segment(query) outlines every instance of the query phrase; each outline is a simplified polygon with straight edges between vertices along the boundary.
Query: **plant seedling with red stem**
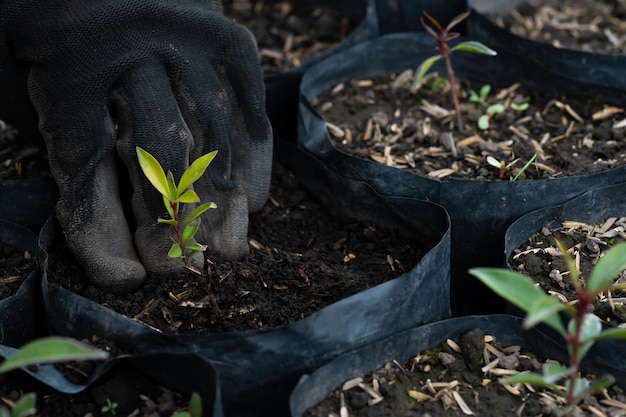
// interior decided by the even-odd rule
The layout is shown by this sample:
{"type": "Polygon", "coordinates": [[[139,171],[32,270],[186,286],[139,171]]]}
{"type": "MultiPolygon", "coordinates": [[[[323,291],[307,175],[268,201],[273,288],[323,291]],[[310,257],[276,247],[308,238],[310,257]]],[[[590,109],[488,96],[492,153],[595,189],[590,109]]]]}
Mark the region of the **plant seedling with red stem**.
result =
{"type": "Polygon", "coordinates": [[[455,51],[462,51],[485,55],[493,56],[498,53],[479,42],[475,41],[467,41],[461,42],[451,48],[448,44],[448,42],[459,37],[461,33],[455,32],[451,32],[450,30],[468,17],[470,13],[469,11],[460,14],[453,18],[445,28],[433,17],[427,12],[423,10],[423,14],[432,26],[428,25],[422,16],[420,21],[426,32],[432,36],[436,41],[439,54],[431,57],[422,62],[415,72],[414,86],[418,86],[427,72],[436,61],[443,58],[445,62],[447,75],[452,99],[456,114],[458,130],[462,130],[463,126],[453,67],[450,57],[451,53],[455,51]]]}

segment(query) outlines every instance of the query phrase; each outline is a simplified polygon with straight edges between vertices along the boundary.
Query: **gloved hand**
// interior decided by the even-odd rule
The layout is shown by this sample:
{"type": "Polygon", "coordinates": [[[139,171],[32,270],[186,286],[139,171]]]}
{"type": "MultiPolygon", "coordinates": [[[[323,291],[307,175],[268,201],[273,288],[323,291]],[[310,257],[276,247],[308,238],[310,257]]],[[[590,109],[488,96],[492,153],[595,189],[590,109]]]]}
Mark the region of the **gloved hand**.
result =
{"type": "MultiPolygon", "coordinates": [[[[228,257],[241,257],[248,252],[247,236],[248,212],[261,208],[268,195],[272,153],[271,129],[265,114],[263,78],[260,71],[254,39],[246,29],[223,16],[219,0],[47,0],[5,0],[0,15],[0,77],[8,83],[21,81],[7,78],[18,73],[25,81],[28,96],[39,116],[39,128],[48,149],[51,171],[61,193],[56,213],[70,247],[92,281],[103,288],[119,293],[135,289],[144,281],[147,271],[167,271],[181,267],[181,260],[166,258],[172,235],[171,227],[156,223],[157,217],[167,217],[160,194],[151,186],[139,167],[134,147],[140,146],[155,156],[165,169],[173,172],[177,181],[190,162],[210,151],[219,150],[217,157],[194,187],[202,202],[215,202],[219,208],[204,213],[197,241],[228,257]],[[132,187],[132,219],[125,219],[123,186],[129,182],[132,187]],[[134,239],[129,224],[134,225],[134,239]]],[[[201,256],[192,262],[202,262],[201,256]]]]}

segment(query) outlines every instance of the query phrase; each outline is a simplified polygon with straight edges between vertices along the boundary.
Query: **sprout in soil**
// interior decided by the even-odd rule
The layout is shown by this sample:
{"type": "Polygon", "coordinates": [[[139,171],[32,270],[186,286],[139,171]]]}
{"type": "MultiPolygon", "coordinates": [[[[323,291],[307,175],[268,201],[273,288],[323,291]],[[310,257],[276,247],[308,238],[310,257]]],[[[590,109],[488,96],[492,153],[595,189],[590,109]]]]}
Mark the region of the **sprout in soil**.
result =
{"type": "MultiPolygon", "coordinates": [[[[503,161],[499,161],[495,158],[491,156],[487,156],[486,160],[488,164],[497,168],[500,170],[499,177],[500,180],[503,180],[506,172],[512,169],[513,165],[519,160],[517,159],[508,164],[503,161]]],[[[537,154],[534,154],[529,160],[515,176],[510,179],[512,181],[517,181],[521,174],[526,171],[535,160],[536,160],[537,154]]]]}
{"type": "Polygon", "coordinates": [[[480,104],[486,108],[485,113],[479,117],[478,122],[478,126],[481,130],[485,130],[489,128],[490,124],[490,118],[495,114],[504,112],[505,108],[503,104],[497,103],[490,105],[487,102],[487,97],[491,90],[491,86],[487,84],[481,87],[479,93],[472,90],[470,94],[469,100],[480,104]]]}
{"type": "Polygon", "coordinates": [[[505,379],[506,383],[515,384],[520,383],[544,387],[565,395],[564,415],[572,413],[576,405],[584,396],[600,392],[609,387],[615,380],[610,376],[602,376],[592,381],[580,376],[580,363],[595,342],[602,339],[626,339],[626,328],[615,327],[603,329],[600,319],[590,312],[591,303],[601,294],[611,290],[615,279],[626,267],[626,243],[618,244],[609,249],[593,268],[586,280],[586,284],[581,284],[579,271],[567,248],[562,243],[557,241],[557,245],[567,264],[572,285],[575,289],[577,297],[573,304],[566,304],[548,295],[527,277],[517,272],[498,268],[475,268],[468,271],[499,295],[527,313],[524,322],[524,328],[530,328],[539,323],[544,323],[558,332],[566,342],[569,356],[569,365],[565,366],[552,362],[544,364],[541,373],[523,372],[505,379]],[[570,317],[566,327],[560,317],[559,312],[570,317]],[[565,385],[557,383],[565,378],[565,385]]]}
{"type": "Polygon", "coordinates": [[[172,172],[168,171],[167,176],[157,160],[150,153],[137,146],[136,151],[141,168],[145,175],[157,191],[162,194],[165,207],[170,217],[169,219],[157,218],[158,223],[171,225],[174,229],[175,239],[168,253],[169,258],[181,258],[187,267],[190,267],[189,260],[193,255],[206,249],[207,247],[196,242],[191,242],[200,226],[200,215],[206,211],[217,206],[212,202],[198,205],[192,212],[183,219],[180,218],[180,204],[199,204],[200,200],[197,194],[190,188],[193,184],[202,176],[218,151],[210,152],[196,159],[182,175],[178,185],[176,185],[172,172]]]}
{"type": "Polygon", "coordinates": [[[108,403],[101,408],[101,413],[105,414],[106,413],[111,413],[112,415],[116,415],[116,410],[118,406],[118,403],[112,401],[108,398],[106,398],[106,403],[108,403]]]}
{"type": "Polygon", "coordinates": [[[431,57],[422,62],[415,72],[414,87],[418,86],[428,71],[436,61],[443,58],[445,62],[447,75],[457,119],[458,130],[462,130],[463,128],[457,91],[454,73],[450,56],[453,51],[462,51],[485,55],[493,56],[497,53],[480,42],[474,41],[467,41],[461,42],[452,47],[448,46],[448,41],[458,38],[461,34],[457,32],[450,32],[451,29],[469,16],[470,12],[465,12],[453,18],[445,28],[433,17],[425,11],[422,11],[424,15],[435,28],[434,29],[426,23],[423,17],[420,17],[420,21],[425,30],[436,40],[439,54],[431,57]]]}

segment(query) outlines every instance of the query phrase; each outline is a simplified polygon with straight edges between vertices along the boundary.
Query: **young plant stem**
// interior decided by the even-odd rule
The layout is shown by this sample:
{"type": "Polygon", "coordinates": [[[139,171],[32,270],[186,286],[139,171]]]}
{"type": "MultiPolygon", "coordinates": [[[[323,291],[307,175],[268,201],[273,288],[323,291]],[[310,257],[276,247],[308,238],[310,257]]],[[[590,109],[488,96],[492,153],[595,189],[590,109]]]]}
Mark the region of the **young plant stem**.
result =
{"type": "Polygon", "coordinates": [[[574,394],[575,384],[578,377],[577,375],[580,363],[579,356],[582,345],[581,340],[581,336],[583,320],[591,302],[590,297],[579,287],[577,290],[578,301],[576,305],[576,311],[573,318],[574,322],[574,332],[569,334],[566,341],[571,348],[570,359],[570,367],[573,371],[568,376],[569,383],[566,395],[566,407],[570,407],[574,405],[576,400],[574,394]]]}
{"type": "MultiPolygon", "coordinates": [[[[448,80],[450,86],[453,103],[455,109],[458,128],[459,132],[463,130],[463,125],[460,108],[456,85],[454,72],[449,54],[447,51],[445,57],[446,68],[448,80]]],[[[449,50],[448,46],[442,42],[441,43],[444,47],[449,50]]],[[[441,44],[440,49],[441,51],[441,44]]]]}
{"type": "Polygon", "coordinates": [[[176,236],[176,240],[179,244],[181,248],[182,254],[182,258],[185,266],[189,267],[189,260],[186,254],[186,250],[184,242],[183,244],[181,225],[179,211],[179,203],[169,202],[173,212],[173,218],[175,222],[174,228],[176,236]]]}

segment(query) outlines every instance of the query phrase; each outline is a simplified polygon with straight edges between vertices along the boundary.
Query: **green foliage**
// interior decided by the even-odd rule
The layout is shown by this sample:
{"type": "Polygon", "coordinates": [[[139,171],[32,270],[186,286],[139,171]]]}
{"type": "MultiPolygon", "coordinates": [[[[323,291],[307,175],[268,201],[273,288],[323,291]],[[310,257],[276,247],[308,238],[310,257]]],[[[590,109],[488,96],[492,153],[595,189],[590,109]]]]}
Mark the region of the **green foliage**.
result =
{"type": "Polygon", "coordinates": [[[619,339],[626,340],[626,328],[611,328],[603,331],[601,321],[589,311],[592,302],[601,293],[612,289],[615,278],[626,268],[626,243],[618,244],[609,249],[593,268],[584,286],[579,283],[579,273],[566,247],[559,242],[558,246],[565,259],[578,295],[577,302],[572,305],[566,304],[548,295],[525,276],[519,273],[505,269],[493,268],[475,268],[468,271],[499,295],[527,313],[524,323],[524,328],[530,328],[539,323],[544,323],[556,330],[568,344],[569,364],[568,368],[552,363],[545,364],[541,373],[524,372],[505,379],[509,383],[527,383],[548,388],[556,392],[565,390],[566,400],[565,413],[571,413],[574,407],[585,395],[601,391],[611,385],[615,380],[610,376],[601,377],[591,382],[579,375],[579,364],[597,340],[606,339],[619,339]],[[569,316],[568,326],[563,325],[559,312],[569,316]],[[565,388],[557,383],[566,378],[565,388]]]}
{"type": "Polygon", "coordinates": [[[202,403],[201,398],[198,393],[193,393],[189,402],[188,410],[174,413],[171,417],[202,417],[202,403]]]}
{"type": "MultiPolygon", "coordinates": [[[[8,372],[22,367],[45,363],[54,363],[77,360],[94,360],[105,359],[108,357],[108,353],[84,344],[72,339],[57,337],[49,337],[29,342],[0,364],[0,374],[8,372]]],[[[35,415],[37,413],[36,404],[36,393],[26,394],[9,409],[0,405],[0,417],[26,417],[35,415]]]]}
{"type": "Polygon", "coordinates": [[[118,406],[118,403],[114,402],[112,402],[108,397],[106,400],[107,404],[101,408],[101,412],[104,413],[111,413],[112,415],[116,415],[116,410],[118,406]]]}
{"type": "Polygon", "coordinates": [[[433,17],[425,11],[423,11],[424,18],[420,16],[420,21],[426,32],[436,40],[439,52],[439,54],[428,58],[421,63],[415,71],[415,76],[413,84],[414,88],[418,87],[426,74],[438,59],[444,59],[452,98],[457,118],[458,129],[462,131],[462,120],[458,100],[457,89],[452,65],[450,56],[452,52],[457,51],[493,56],[497,53],[480,42],[472,41],[467,41],[461,42],[452,47],[448,46],[449,41],[459,37],[461,33],[449,31],[468,17],[470,13],[466,12],[460,14],[453,18],[445,28],[433,17]],[[424,17],[428,20],[430,25],[425,22],[424,17]]]}
{"type": "Polygon", "coordinates": [[[166,174],[158,161],[150,153],[137,146],[136,151],[140,166],[144,174],[157,191],[162,194],[164,205],[170,217],[169,219],[157,218],[158,223],[170,225],[174,228],[176,238],[167,254],[169,258],[181,258],[188,266],[188,260],[195,254],[205,250],[207,247],[196,242],[190,243],[200,226],[200,217],[206,210],[217,208],[214,202],[199,205],[181,221],[180,216],[180,204],[199,204],[201,200],[191,187],[204,173],[217,154],[216,150],[200,157],[193,162],[182,175],[177,186],[171,170],[166,174]]]}

